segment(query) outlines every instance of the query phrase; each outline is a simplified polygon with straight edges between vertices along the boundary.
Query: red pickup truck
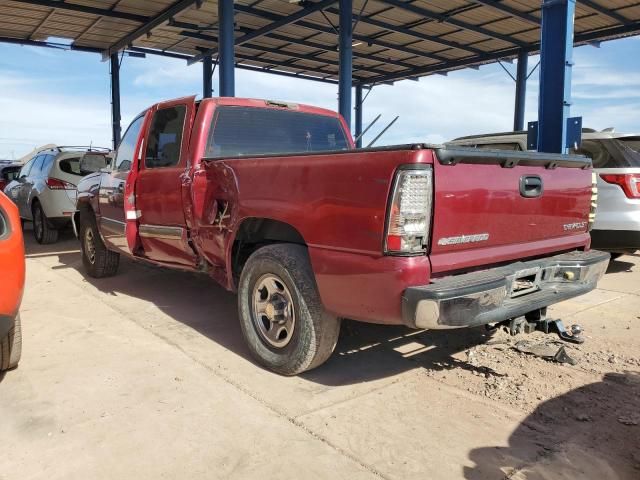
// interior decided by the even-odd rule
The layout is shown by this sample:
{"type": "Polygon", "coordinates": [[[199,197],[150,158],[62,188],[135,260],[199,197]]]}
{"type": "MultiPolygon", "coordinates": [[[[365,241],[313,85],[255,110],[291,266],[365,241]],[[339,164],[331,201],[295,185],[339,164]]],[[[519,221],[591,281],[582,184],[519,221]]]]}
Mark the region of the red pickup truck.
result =
{"type": "Polygon", "coordinates": [[[608,254],[590,250],[588,226],[592,189],[590,161],[583,157],[415,144],[356,150],[347,125],[338,114],[320,108],[272,101],[217,97],[198,101],[191,97],[156,104],[135,118],[124,135],[111,165],[80,181],[75,226],[81,242],[84,265],[91,276],[100,277],[116,274],[120,254],[170,267],[205,272],[229,290],[238,292],[239,318],[251,353],[264,366],[283,374],[296,374],[320,365],[331,355],[338,337],[341,318],[430,329],[464,327],[494,324],[521,317],[542,319],[546,306],[591,291],[607,267],[608,254]]]}

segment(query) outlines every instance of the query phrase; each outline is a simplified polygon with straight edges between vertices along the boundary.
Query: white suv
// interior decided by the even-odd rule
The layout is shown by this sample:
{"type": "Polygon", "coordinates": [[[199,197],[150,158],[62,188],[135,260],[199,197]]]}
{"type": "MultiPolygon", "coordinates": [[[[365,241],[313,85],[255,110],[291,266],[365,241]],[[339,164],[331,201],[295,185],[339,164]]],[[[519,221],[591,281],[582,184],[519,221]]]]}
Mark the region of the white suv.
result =
{"type": "Polygon", "coordinates": [[[67,226],[70,222],[75,211],[76,193],[76,185],[85,173],[80,171],[80,160],[86,155],[98,155],[105,156],[108,150],[78,150],[78,147],[56,147],[38,153],[22,167],[18,176],[6,186],[4,192],[18,206],[20,215],[23,220],[33,221],[33,229],[35,238],[38,243],[45,244],[57,241],[59,230],[67,226]]]}
{"type": "MultiPolygon", "coordinates": [[[[584,128],[582,134],[582,141],[580,147],[571,151],[592,158],[594,171],[596,175],[598,200],[594,224],[591,232],[593,248],[611,252],[613,257],[640,249],[640,135],[615,133],[612,127],[599,132],[595,130],[584,128]]],[[[527,132],[507,132],[503,133],[470,136],[454,139],[450,144],[507,150],[527,150],[527,132]]]]}

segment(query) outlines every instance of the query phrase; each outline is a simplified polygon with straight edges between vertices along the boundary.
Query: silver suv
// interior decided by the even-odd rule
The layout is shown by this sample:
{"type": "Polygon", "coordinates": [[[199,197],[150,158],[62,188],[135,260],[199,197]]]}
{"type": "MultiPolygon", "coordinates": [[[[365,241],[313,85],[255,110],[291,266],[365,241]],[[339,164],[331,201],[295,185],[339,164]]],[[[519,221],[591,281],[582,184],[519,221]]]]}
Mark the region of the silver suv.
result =
{"type": "MultiPolygon", "coordinates": [[[[591,233],[593,248],[612,252],[613,257],[640,249],[640,134],[617,134],[612,127],[604,130],[583,129],[581,146],[571,152],[588,156],[592,159],[597,185],[598,198],[595,219],[591,233]]],[[[458,138],[448,143],[481,148],[487,148],[509,150],[527,150],[526,132],[506,132],[491,134],[470,136],[458,138]]]]}
{"type": "Polygon", "coordinates": [[[33,229],[35,238],[38,243],[45,244],[57,241],[59,230],[69,225],[75,211],[76,193],[76,186],[82,176],[90,172],[82,172],[80,168],[80,160],[86,156],[106,156],[108,149],[102,150],[87,150],[87,147],[56,147],[38,153],[23,166],[16,178],[5,187],[4,192],[18,207],[20,215],[23,220],[33,221],[33,229]]]}

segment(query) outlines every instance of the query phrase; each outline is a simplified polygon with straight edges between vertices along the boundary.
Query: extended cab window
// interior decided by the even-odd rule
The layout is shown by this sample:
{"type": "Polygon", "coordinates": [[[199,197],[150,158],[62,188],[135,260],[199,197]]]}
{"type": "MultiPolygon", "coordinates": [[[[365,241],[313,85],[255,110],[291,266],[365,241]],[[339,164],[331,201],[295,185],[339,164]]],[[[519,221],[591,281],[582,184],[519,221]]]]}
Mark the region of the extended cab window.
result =
{"type": "Polygon", "coordinates": [[[114,165],[114,169],[117,171],[127,171],[131,169],[132,162],[134,157],[136,145],[144,117],[144,114],[134,119],[128,128],[118,147],[114,165]]]}
{"type": "Polygon", "coordinates": [[[186,115],[186,106],[180,105],[174,107],[159,109],[154,115],[149,134],[145,156],[145,167],[149,168],[168,167],[177,165],[179,163],[185,115],[186,115]]]}
{"type": "Polygon", "coordinates": [[[226,157],[247,156],[263,154],[278,154],[342,150],[350,148],[339,118],[288,110],[248,107],[223,106],[217,108],[208,142],[206,156],[215,157],[226,157]]]}

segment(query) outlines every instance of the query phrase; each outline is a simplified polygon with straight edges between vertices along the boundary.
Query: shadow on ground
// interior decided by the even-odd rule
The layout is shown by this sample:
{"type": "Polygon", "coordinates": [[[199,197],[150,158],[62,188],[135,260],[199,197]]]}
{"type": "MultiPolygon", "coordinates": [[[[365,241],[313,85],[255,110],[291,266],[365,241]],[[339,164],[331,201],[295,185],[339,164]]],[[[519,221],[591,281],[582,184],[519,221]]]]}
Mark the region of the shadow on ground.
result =
{"type": "MultiPolygon", "coordinates": [[[[231,351],[245,358],[251,358],[242,336],[237,315],[235,295],[226,291],[205,275],[166,269],[122,258],[118,276],[102,279],[94,279],[86,275],[82,266],[78,243],[71,232],[65,232],[58,243],[50,245],[38,245],[29,231],[25,231],[25,243],[28,258],[40,259],[56,257],[60,265],[52,266],[54,270],[74,269],[80,271],[84,280],[110,297],[128,296],[149,302],[176,321],[188,326],[231,351]]],[[[495,373],[453,358],[455,354],[487,340],[491,334],[483,329],[466,330],[453,335],[446,332],[429,332],[417,331],[398,326],[371,325],[344,320],[340,339],[333,356],[324,366],[302,375],[308,380],[326,385],[347,385],[386,377],[416,368],[441,369],[465,368],[490,375],[495,373]]]]}
{"type": "MultiPolygon", "coordinates": [[[[55,270],[71,268],[78,270],[86,281],[110,297],[127,296],[149,302],[176,321],[186,325],[238,355],[248,359],[250,355],[242,337],[237,314],[235,295],[226,291],[205,275],[162,268],[122,258],[119,273],[114,278],[94,279],[86,275],[82,266],[78,242],[69,230],[63,233],[59,242],[52,245],[37,245],[29,231],[25,233],[27,257],[34,258],[56,256],[61,265],[53,266],[55,270]]],[[[487,376],[498,374],[486,367],[480,367],[454,357],[458,353],[489,340],[492,334],[483,328],[462,330],[451,333],[447,331],[417,331],[398,326],[371,325],[350,321],[344,321],[336,351],[325,365],[303,375],[307,380],[326,385],[347,385],[383,378],[417,368],[436,370],[465,369],[487,376]]]]}
{"type": "Polygon", "coordinates": [[[640,382],[638,373],[609,373],[604,376],[603,381],[587,385],[542,403],[511,435],[508,446],[489,446],[471,451],[468,457],[476,466],[464,468],[465,479],[473,480],[506,479],[523,480],[572,480],[577,479],[612,480],[634,480],[640,478],[640,382]]]}
{"type": "Polygon", "coordinates": [[[633,263],[625,261],[620,259],[611,260],[608,266],[606,273],[609,273],[632,272],[632,268],[635,266],[633,263]]]}

